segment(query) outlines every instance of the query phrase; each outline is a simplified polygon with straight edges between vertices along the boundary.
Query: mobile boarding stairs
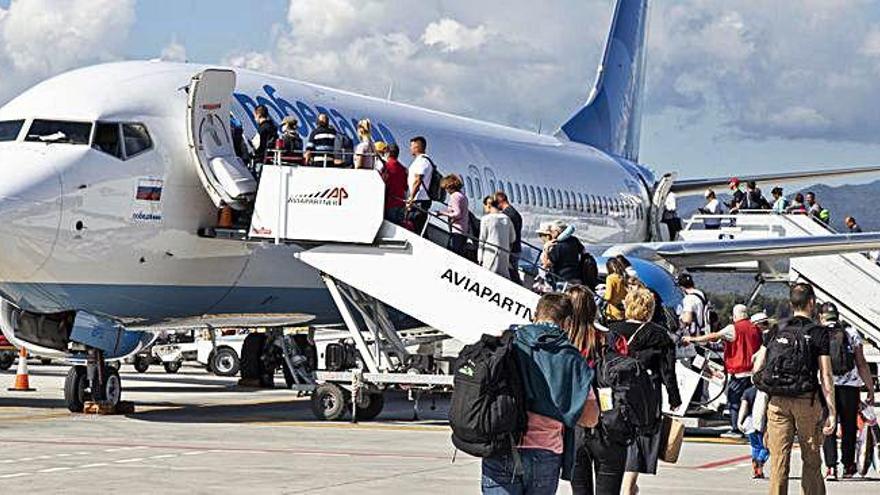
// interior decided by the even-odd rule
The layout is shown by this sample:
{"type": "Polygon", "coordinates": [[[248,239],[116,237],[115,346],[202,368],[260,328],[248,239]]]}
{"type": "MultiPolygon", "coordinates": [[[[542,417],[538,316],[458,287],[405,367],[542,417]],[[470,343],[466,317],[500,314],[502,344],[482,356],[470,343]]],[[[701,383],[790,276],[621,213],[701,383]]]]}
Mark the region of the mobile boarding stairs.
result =
{"type": "MultiPolygon", "coordinates": [[[[833,302],[839,309],[841,317],[876,347],[880,346],[880,267],[868,253],[850,253],[807,257],[790,258],[787,267],[769,266],[755,262],[711,266],[706,268],[726,271],[757,272],[758,280],[753,296],[757,294],[764,282],[785,282],[802,281],[810,283],[814,288],[819,302],[833,302]]],[[[810,236],[821,236],[835,233],[829,226],[811,217],[801,214],[773,214],[766,211],[759,211],[736,215],[696,215],[687,221],[680,236],[685,241],[699,241],[733,239],[758,239],[771,237],[810,236]],[[703,228],[705,220],[710,218],[721,220],[721,230],[707,230],[703,228]]]]}
{"type": "MultiPolygon", "coordinates": [[[[386,309],[386,305],[396,309],[449,337],[466,344],[478,341],[484,333],[500,333],[513,324],[528,323],[540,297],[534,292],[449,251],[431,240],[384,220],[385,185],[378,173],[372,170],[335,169],[267,165],[263,167],[247,240],[297,246],[295,258],[319,271],[342,317],[361,364],[345,370],[297,373],[299,390],[318,390],[325,403],[324,410],[331,410],[340,390],[332,390],[328,401],[325,387],[329,384],[351,391],[359,402],[361,395],[376,397],[384,388],[423,389],[451,388],[452,377],[448,370],[432,365],[433,357],[426,357],[402,339],[386,309]]],[[[285,350],[287,363],[291,370],[301,369],[302,357],[285,350]]],[[[431,341],[422,341],[421,349],[430,348],[431,341]]],[[[509,256],[502,249],[498,255],[509,256]]]]}

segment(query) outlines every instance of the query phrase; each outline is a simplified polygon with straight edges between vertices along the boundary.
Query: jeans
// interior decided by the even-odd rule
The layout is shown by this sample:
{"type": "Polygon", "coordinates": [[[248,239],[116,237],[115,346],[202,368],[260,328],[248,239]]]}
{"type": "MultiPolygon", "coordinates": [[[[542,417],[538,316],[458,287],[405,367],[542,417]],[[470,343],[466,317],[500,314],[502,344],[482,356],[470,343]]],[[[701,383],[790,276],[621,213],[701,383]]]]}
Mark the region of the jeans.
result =
{"type": "Polygon", "coordinates": [[[822,430],[825,414],[817,393],[796,397],[774,396],[770,398],[767,411],[767,440],[771,458],[770,463],[771,467],[769,489],[770,495],[787,495],[789,482],[790,462],[795,433],[798,439],[802,461],[801,476],[801,494],[806,495],[824,495],[826,491],[821,470],[822,462],[820,452],[824,438],[822,430]]]}
{"type": "Polygon", "coordinates": [[[425,225],[428,220],[428,212],[432,205],[432,201],[428,200],[426,201],[414,201],[414,207],[408,211],[409,218],[413,223],[416,235],[421,235],[425,225]]]}
{"type": "Polygon", "coordinates": [[[751,455],[753,460],[756,461],[762,465],[768,461],[770,455],[769,451],[764,444],[764,432],[755,431],[747,435],[751,446],[751,455]]]}
{"type": "MultiPolygon", "coordinates": [[[[845,386],[835,386],[835,397],[837,418],[842,430],[841,453],[841,460],[844,468],[855,466],[855,446],[858,429],[857,420],[859,411],[860,391],[859,387],[845,386]]],[[[829,467],[835,467],[838,461],[837,442],[836,433],[826,437],[823,446],[825,465],[829,467]]]]}
{"type": "Polygon", "coordinates": [[[745,392],[751,385],[751,377],[743,377],[741,378],[731,377],[727,389],[727,396],[728,408],[730,415],[731,430],[734,432],[739,432],[738,419],[742,397],[745,392]]]}
{"type": "Polygon", "coordinates": [[[492,495],[554,495],[557,490],[561,468],[562,456],[547,450],[537,449],[519,449],[523,470],[522,474],[515,474],[515,461],[512,454],[486,458],[482,459],[482,473],[481,488],[483,494],[492,495]]]}
{"type": "Polygon", "coordinates": [[[610,442],[594,430],[577,427],[576,433],[576,442],[575,463],[572,474],[571,485],[573,495],[604,495],[611,494],[616,495],[620,493],[627,457],[627,445],[610,442]]]}
{"type": "Polygon", "coordinates": [[[449,238],[447,248],[450,251],[454,253],[464,257],[466,254],[467,238],[465,235],[457,233],[452,233],[449,238]]]}
{"type": "Polygon", "coordinates": [[[385,220],[386,220],[399,226],[403,224],[405,216],[405,207],[393,207],[385,210],[385,220]]]}

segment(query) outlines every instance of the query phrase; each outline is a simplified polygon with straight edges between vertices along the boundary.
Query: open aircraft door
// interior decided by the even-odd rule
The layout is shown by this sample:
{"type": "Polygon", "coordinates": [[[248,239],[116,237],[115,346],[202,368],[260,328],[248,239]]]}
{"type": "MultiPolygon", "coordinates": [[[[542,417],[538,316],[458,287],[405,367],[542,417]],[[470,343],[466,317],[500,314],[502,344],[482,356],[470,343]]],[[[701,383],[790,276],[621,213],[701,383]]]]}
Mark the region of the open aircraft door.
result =
{"type": "MultiPolygon", "coordinates": [[[[658,242],[664,239],[663,235],[662,220],[666,200],[676,179],[676,174],[672,173],[667,173],[656,183],[652,197],[650,216],[650,235],[652,241],[658,242]]],[[[674,241],[674,239],[669,240],[674,241]]]]}
{"type": "Polygon", "coordinates": [[[232,95],[236,82],[236,75],[234,71],[218,69],[207,69],[193,77],[189,89],[187,121],[188,143],[202,184],[216,206],[220,208],[226,205],[239,210],[245,209],[253,201],[257,188],[257,183],[252,174],[236,154],[231,137],[230,120],[232,95]]]}

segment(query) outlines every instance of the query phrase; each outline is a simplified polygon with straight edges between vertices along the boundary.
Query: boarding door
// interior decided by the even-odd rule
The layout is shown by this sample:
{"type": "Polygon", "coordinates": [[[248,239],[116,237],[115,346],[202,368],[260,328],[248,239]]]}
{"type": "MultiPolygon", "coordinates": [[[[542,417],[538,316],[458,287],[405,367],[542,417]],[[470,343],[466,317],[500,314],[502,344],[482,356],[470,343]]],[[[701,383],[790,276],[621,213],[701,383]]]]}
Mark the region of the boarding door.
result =
{"type": "Polygon", "coordinates": [[[187,126],[190,151],[200,179],[207,193],[218,208],[228,205],[236,209],[245,209],[256,193],[257,184],[253,176],[235,152],[231,137],[230,120],[232,95],[236,82],[236,73],[230,70],[208,69],[194,76],[189,87],[187,126]]]}
{"type": "Polygon", "coordinates": [[[656,184],[652,198],[650,215],[649,216],[650,225],[648,226],[652,241],[658,242],[663,240],[662,225],[662,217],[665,207],[665,203],[668,195],[674,183],[676,176],[675,174],[666,174],[656,184]]]}

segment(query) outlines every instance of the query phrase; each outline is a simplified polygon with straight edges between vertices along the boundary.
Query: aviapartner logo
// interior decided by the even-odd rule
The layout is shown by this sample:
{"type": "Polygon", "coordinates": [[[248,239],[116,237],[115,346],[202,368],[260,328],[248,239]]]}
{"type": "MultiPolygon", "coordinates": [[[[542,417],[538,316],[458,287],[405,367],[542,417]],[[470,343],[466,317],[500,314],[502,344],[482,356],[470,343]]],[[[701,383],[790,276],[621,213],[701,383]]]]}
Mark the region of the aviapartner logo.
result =
{"type": "Polygon", "coordinates": [[[300,194],[293,196],[288,199],[288,204],[306,204],[332,206],[341,206],[344,200],[349,198],[347,191],[344,187],[332,187],[320,192],[309,194],[300,194]]]}

